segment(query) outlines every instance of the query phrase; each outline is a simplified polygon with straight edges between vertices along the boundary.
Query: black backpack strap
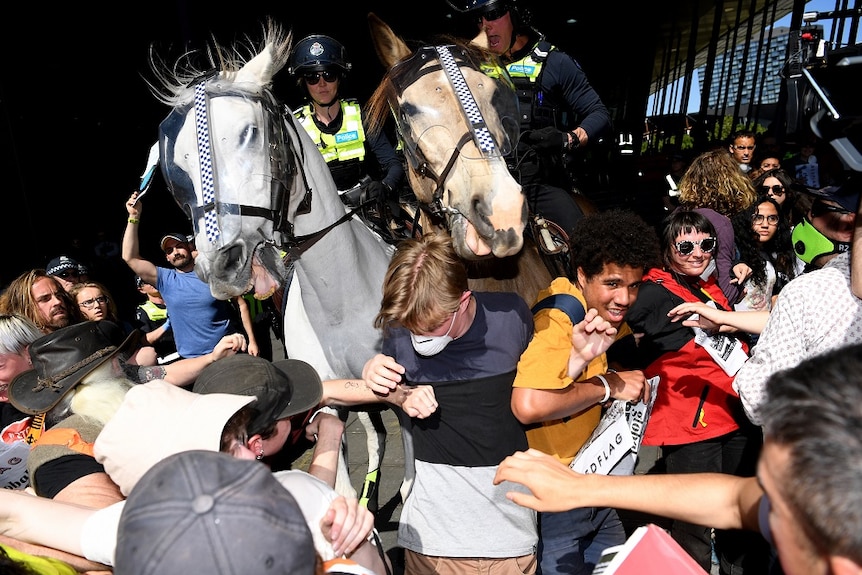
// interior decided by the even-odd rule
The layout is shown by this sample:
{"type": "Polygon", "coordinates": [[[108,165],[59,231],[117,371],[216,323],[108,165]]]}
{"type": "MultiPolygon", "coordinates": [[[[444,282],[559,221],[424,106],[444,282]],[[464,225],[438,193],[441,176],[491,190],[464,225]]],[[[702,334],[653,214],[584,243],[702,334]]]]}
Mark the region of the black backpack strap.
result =
{"type": "Polygon", "coordinates": [[[554,308],[559,309],[565,313],[570,319],[573,325],[580,323],[585,318],[585,312],[584,308],[578,299],[574,295],[562,293],[560,294],[555,294],[541,300],[534,305],[531,310],[534,315],[539,311],[543,309],[554,308]]]}

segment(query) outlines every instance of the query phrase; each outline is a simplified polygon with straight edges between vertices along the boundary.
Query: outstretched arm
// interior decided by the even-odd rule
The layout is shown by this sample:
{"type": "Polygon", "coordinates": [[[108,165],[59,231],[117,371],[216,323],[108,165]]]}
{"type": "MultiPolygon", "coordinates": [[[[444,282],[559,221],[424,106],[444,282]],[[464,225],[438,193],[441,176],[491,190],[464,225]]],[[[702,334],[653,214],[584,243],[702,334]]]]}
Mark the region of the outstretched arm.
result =
{"type": "Polygon", "coordinates": [[[708,473],[615,476],[596,474],[583,475],[572,470],[551,456],[534,449],[523,452],[517,452],[503,460],[496,473],[494,484],[510,481],[525,485],[533,495],[510,490],[506,496],[515,503],[538,511],[557,512],[582,507],[611,507],[631,510],[723,529],[745,529],[758,531],[758,506],[763,493],[755,477],[743,478],[726,474],[708,473]]]}
{"type": "Polygon", "coordinates": [[[244,296],[235,296],[234,300],[238,310],[243,328],[246,334],[248,342],[248,353],[253,356],[259,356],[259,347],[255,337],[254,328],[249,305],[244,296]]]}
{"type": "Polygon", "coordinates": [[[344,425],[333,408],[326,407],[315,412],[305,429],[306,438],[314,443],[312,458],[308,466],[308,473],[320,479],[332,488],[335,487],[338,461],[341,450],[344,425]]]}
{"type": "Polygon", "coordinates": [[[164,380],[174,385],[185,386],[193,383],[202,370],[209,365],[220,359],[246,350],[246,340],[242,334],[234,333],[223,337],[209,354],[193,358],[185,358],[163,366],[165,373],[164,380]]]}
{"type": "Polygon", "coordinates": [[[769,311],[731,311],[721,310],[700,302],[686,302],[675,307],[666,314],[674,322],[682,321],[684,326],[701,328],[709,332],[717,332],[724,333],[741,331],[754,334],[761,333],[769,317],[769,311]],[[692,314],[698,314],[696,319],[688,319],[692,314]]]}
{"type": "Polygon", "coordinates": [[[128,213],[128,219],[122,242],[122,258],[137,276],[141,277],[146,282],[155,286],[157,282],[157,270],[154,264],[142,258],[140,254],[138,231],[138,226],[142,211],[142,203],[137,200],[138,193],[136,190],[126,202],[125,206],[128,213]]]}
{"type": "Polygon", "coordinates": [[[109,572],[110,568],[105,565],[88,560],[83,556],[82,539],[85,523],[98,511],[93,508],[43,497],[30,495],[22,491],[0,490],[0,543],[7,544],[22,552],[59,559],[73,566],[80,572],[109,572]]]}

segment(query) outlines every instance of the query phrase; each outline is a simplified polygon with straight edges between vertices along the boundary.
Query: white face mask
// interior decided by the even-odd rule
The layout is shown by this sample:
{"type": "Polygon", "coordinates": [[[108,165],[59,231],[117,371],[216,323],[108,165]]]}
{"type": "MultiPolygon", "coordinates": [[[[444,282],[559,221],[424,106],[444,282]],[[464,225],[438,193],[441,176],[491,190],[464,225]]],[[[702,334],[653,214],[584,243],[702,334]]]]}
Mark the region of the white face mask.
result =
{"type": "Polygon", "coordinates": [[[445,335],[439,336],[424,335],[420,336],[411,333],[411,342],[414,349],[417,353],[423,356],[432,356],[441,352],[454,338],[450,337],[449,334],[453,328],[455,319],[457,316],[457,310],[453,314],[452,321],[445,335]]]}

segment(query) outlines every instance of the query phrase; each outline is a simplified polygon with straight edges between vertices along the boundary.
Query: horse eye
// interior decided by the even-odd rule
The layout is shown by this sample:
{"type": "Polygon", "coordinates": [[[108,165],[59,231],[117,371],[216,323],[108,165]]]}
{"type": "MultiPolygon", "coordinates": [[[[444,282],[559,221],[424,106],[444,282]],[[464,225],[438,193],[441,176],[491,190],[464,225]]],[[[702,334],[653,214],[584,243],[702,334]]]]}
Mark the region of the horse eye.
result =
{"type": "Polygon", "coordinates": [[[240,144],[246,146],[257,140],[258,128],[254,125],[250,125],[245,128],[242,133],[240,139],[240,144]]]}

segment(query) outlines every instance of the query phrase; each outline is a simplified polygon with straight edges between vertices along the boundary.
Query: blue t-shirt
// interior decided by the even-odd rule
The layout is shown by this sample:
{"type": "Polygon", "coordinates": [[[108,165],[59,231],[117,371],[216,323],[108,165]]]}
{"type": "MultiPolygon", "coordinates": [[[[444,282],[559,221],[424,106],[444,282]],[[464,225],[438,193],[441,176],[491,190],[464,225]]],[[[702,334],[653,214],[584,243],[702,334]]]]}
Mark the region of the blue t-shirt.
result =
{"type": "Polygon", "coordinates": [[[218,342],[226,335],[237,332],[233,309],[229,301],[218,300],[213,297],[208,284],[204,282],[193,272],[180,272],[179,270],[157,267],[157,289],[161,293],[169,311],[169,315],[178,353],[184,358],[198,357],[210,353],[218,342]]]}

